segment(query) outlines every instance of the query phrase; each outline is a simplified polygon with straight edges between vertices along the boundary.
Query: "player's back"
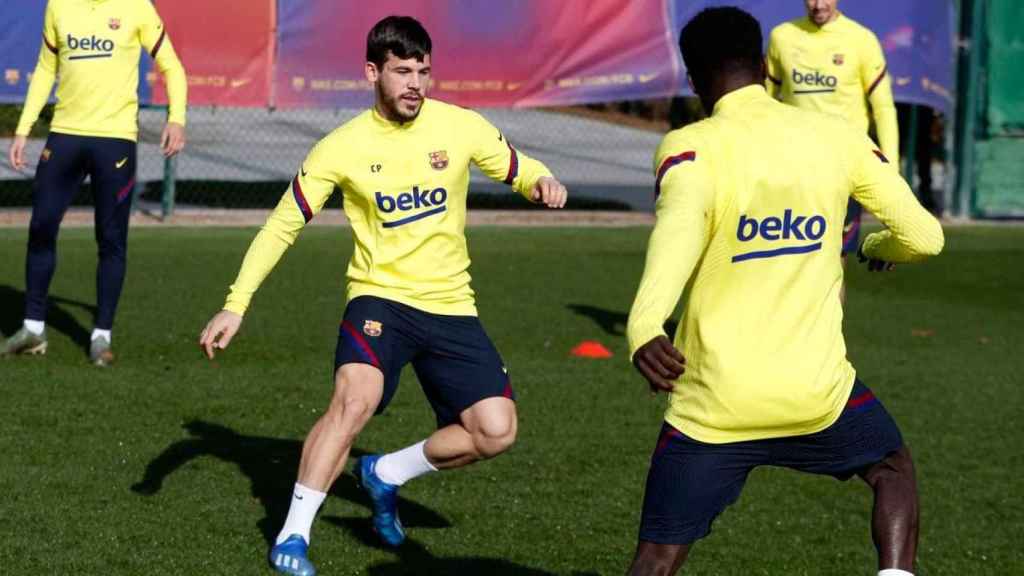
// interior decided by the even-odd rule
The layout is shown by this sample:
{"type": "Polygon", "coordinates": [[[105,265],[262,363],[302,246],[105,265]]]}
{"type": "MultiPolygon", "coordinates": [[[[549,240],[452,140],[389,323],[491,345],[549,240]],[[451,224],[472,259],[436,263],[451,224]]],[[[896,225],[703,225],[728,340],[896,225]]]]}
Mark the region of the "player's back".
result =
{"type": "Polygon", "coordinates": [[[719,102],[712,117],[669,136],[694,147],[698,162],[707,162],[705,169],[714,193],[706,250],[691,280],[688,304],[677,342],[689,363],[668,415],[684,418],[686,430],[707,441],[732,441],[747,438],[791,435],[821,430],[834,420],[853,383],[854,370],[845,357],[840,299],[842,226],[853,180],[847,153],[857,135],[838,118],[786,106],[771,99],[759,85],[732,92],[719,102]]]}

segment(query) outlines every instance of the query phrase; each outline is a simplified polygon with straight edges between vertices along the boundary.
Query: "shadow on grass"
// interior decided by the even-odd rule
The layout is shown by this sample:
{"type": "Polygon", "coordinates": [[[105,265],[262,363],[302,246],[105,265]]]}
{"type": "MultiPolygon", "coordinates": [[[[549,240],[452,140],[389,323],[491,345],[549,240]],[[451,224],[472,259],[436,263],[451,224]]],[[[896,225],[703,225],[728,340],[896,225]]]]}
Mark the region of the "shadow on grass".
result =
{"type": "MultiPolygon", "coordinates": [[[[87,349],[90,342],[90,331],[68,312],[65,307],[77,307],[88,311],[91,316],[95,318],[96,306],[81,301],[50,295],[46,322],[48,329],[54,329],[66,335],[77,344],[87,349]]],[[[0,332],[8,336],[17,331],[22,325],[24,318],[24,307],[25,293],[10,286],[0,285],[0,332]]]]}
{"type": "MultiPolygon", "coordinates": [[[[568,304],[567,307],[576,314],[590,318],[607,334],[615,336],[624,336],[628,318],[628,314],[623,312],[614,311],[586,304],[568,304]]],[[[675,319],[668,319],[664,325],[664,329],[671,339],[674,336],[678,323],[675,319]]]]}
{"type": "MultiPolygon", "coordinates": [[[[180,468],[196,458],[211,456],[236,465],[250,479],[252,495],[264,506],[266,516],[257,524],[269,546],[275,538],[287,515],[302,449],[302,442],[297,440],[242,435],[227,427],[194,419],[183,426],[192,437],[173,443],[148,464],[143,479],[131,487],[134,492],[149,496],[158,493],[167,477],[180,468]]],[[[430,509],[417,503],[400,497],[399,507],[403,524],[409,527],[445,528],[451,525],[447,519],[430,509]]],[[[370,503],[351,475],[343,474],[335,483],[329,494],[358,504],[370,509],[370,503]]],[[[368,516],[365,520],[352,519],[351,524],[327,519],[333,524],[352,528],[356,535],[377,545],[378,539],[373,535],[368,516]]],[[[363,456],[364,452],[353,447],[351,459],[363,456]]]]}
{"type": "MultiPolygon", "coordinates": [[[[392,561],[376,564],[367,568],[366,575],[375,576],[428,575],[432,576],[447,575],[527,576],[554,576],[555,573],[525,566],[503,559],[476,557],[462,557],[442,558],[434,555],[412,538],[408,538],[401,546],[393,550],[397,558],[392,561]]],[[[372,530],[369,520],[350,518],[326,517],[326,521],[345,528],[355,535],[368,546],[378,546],[379,540],[372,530]]],[[[595,572],[572,572],[570,576],[598,576],[595,572]]]]}

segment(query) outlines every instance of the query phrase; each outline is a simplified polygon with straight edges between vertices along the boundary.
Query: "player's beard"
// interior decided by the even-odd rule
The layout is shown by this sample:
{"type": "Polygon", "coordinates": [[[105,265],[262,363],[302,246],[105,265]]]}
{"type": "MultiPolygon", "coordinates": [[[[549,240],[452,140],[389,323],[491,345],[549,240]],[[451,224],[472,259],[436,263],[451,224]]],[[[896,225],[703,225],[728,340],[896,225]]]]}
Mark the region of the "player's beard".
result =
{"type": "Polygon", "coordinates": [[[391,120],[401,122],[408,122],[414,120],[418,115],[422,107],[424,97],[422,93],[408,91],[392,95],[386,94],[382,87],[378,86],[377,91],[378,100],[382,105],[384,114],[391,120]],[[407,100],[403,100],[403,96],[416,96],[417,100],[413,109],[407,100]]]}

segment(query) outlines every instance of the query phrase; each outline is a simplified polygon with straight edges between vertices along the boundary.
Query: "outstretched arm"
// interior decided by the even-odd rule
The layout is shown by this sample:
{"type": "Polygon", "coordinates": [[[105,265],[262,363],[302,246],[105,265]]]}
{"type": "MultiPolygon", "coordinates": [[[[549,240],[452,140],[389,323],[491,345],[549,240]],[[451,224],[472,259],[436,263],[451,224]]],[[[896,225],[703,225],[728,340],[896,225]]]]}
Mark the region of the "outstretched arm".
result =
{"type": "Polygon", "coordinates": [[[674,382],[684,371],[685,359],[664,332],[663,326],[679,299],[707,243],[714,202],[713,190],[696,151],[683,143],[663,143],[658,152],[656,191],[656,223],[649,242],[645,267],[627,324],[627,335],[633,364],[646,379],[652,391],[672,391],[674,382]]]}
{"type": "Polygon", "coordinates": [[[251,244],[246,254],[236,280],[232,285],[223,309],[210,320],[200,335],[199,344],[209,359],[214,358],[216,349],[226,348],[240,327],[242,319],[256,291],[297,237],[302,229],[322,208],[340,180],[336,172],[331,170],[328,163],[330,156],[324,152],[322,142],[310,153],[277,206],[251,244]]]}
{"type": "Polygon", "coordinates": [[[532,202],[544,204],[551,208],[563,208],[567,199],[567,189],[555,178],[544,164],[518,151],[504,136],[501,132],[480,115],[473,111],[470,126],[470,136],[473,140],[472,161],[490,178],[510,185],[518,192],[532,202]]]}
{"type": "Polygon", "coordinates": [[[866,136],[856,135],[848,153],[855,163],[853,169],[854,184],[853,197],[883,223],[887,229],[867,235],[860,249],[861,258],[869,261],[869,268],[880,269],[885,267],[885,263],[914,262],[939,254],[944,246],[944,235],[939,221],[920,205],[909,186],[889,164],[888,158],[874,147],[874,143],[866,136]]]}

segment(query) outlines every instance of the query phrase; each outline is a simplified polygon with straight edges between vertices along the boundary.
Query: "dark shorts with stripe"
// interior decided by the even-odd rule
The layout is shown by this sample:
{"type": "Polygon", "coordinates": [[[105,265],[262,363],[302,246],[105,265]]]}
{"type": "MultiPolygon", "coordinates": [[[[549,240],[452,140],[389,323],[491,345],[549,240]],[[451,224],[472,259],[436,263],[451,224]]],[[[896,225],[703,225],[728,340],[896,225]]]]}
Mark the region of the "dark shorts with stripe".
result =
{"type": "Polygon", "coordinates": [[[859,249],[860,230],[863,210],[862,206],[855,200],[851,197],[848,201],[848,205],[844,224],[843,235],[842,254],[856,254],[859,249]]]}
{"type": "Polygon", "coordinates": [[[348,302],[340,329],[335,356],[335,368],[350,363],[364,363],[380,368],[384,376],[384,390],[377,412],[381,413],[392,399],[398,387],[401,370],[410,362],[436,415],[439,427],[458,422],[461,412],[483,399],[500,396],[514,399],[510,380],[501,358],[477,317],[432,314],[391,300],[370,296],[360,296],[348,302]]]}
{"type": "Polygon", "coordinates": [[[665,423],[653,455],[646,485],[639,540],[660,544],[688,544],[709,535],[713,521],[725,508],[737,500],[751,470],[760,465],[778,466],[846,480],[895,452],[903,445],[901,434],[895,422],[872,392],[858,380],[855,384],[847,405],[837,421],[825,430],[810,435],[720,444],[700,443],[665,423]]]}

